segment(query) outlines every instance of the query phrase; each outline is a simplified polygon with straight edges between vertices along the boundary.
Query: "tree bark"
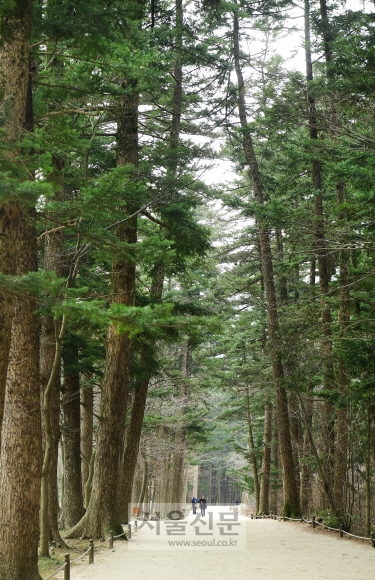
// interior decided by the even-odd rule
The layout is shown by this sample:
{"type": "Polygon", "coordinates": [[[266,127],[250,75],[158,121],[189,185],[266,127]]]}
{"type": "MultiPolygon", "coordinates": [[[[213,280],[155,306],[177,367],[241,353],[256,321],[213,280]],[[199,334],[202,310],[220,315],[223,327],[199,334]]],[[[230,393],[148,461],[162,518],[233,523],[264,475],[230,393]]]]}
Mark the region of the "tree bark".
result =
{"type": "MultiPolygon", "coordinates": [[[[7,373],[0,461],[0,580],[41,580],[38,570],[39,513],[42,452],[40,408],[39,355],[39,319],[36,302],[28,298],[15,298],[8,360],[9,330],[9,319],[12,303],[0,304],[0,310],[5,312],[1,319],[0,354],[3,358],[2,373],[7,364],[7,373]]],[[[28,0],[16,0],[2,17],[0,45],[0,91],[3,97],[0,114],[4,115],[7,138],[11,144],[20,139],[24,130],[31,131],[33,125],[31,83],[29,72],[29,50],[32,15],[32,2],[28,0]]],[[[6,268],[6,273],[13,273],[14,265],[8,270],[11,260],[16,266],[16,274],[24,274],[37,269],[37,254],[34,210],[27,210],[11,201],[1,208],[0,214],[2,267],[6,268]]],[[[3,401],[4,373],[0,380],[0,401],[3,401]]]]}
{"type": "MultiPolygon", "coordinates": [[[[271,249],[268,229],[262,220],[258,218],[258,223],[262,268],[267,306],[267,316],[274,384],[276,393],[276,411],[279,433],[279,443],[281,452],[284,490],[284,503],[283,512],[290,517],[300,517],[299,495],[296,484],[290,433],[287,394],[282,382],[284,375],[281,357],[281,343],[271,249]]],[[[246,115],[245,94],[244,84],[240,62],[239,24],[237,15],[234,13],[234,29],[233,33],[235,66],[238,84],[238,107],[243,138],[243,147],[252,180],[254,198],[261,207],[264,203],[261,178],[246,115]]]]}
{"type": "Polygon", "coordinates": [[[253,435],[252,422],[250,404],[250,399],[249,386],[245,390],[246,405],[247,415],[248,433],[249,437],[249,449],[251,457],[251,463],[253,471],[254,484],[255,500],[256,505],[255,508],[256,513],[260,512],[259,511],[260,499],[260,492],[258,470],[257,460],[255,450],[254,440],[253,435]]]}
{"type": "Polygon", "coordinates": [[[270,496],[270,486],[271,462],[272,427],[273,408],[271,403],[267,403],[265,407],[264,432],[261,478],[260,501],[260,508],[259,510],[261,514],[269,514],[270,512],[269,502],[270,496]]]}
{"type": "MultiPolygon", "coordinates": [[[[42,450],[40,406],[39,355],[39,318],[36,304],[33,300],[16,298],[15,303],[4,411],[3,434],[0,463],[0,580],[40,580],[38,565],[39,517],[42,459],[42,450]]],[[[30,212],[20,222],[18,237],[18,250],[17,271],[20,275],[37,269],[36,236],[34,222],[35,212],[30,212]]]]}
{"type": "MultiPolygon", "coordinates": [[[[334,468],[334,484],[333,493],[338,516],[345,526],[346,514],[346,495],[345,491],[347,476],[348,440],[348,407],[347,403],[348,391],[350,383],[350,376],[346,365],[344,352],[345,348],[345,338],[347,335],[350,323],[350,276],[349,269],[350,251],[343,246],[339,252],[339,258],[340,274],[339,278],[340,288],[340,305],[339,316],[341,347],[341,354],[338,365],[338,387],[340,398],[336,413],[336,438],[334,468]]],[[[345,186],[342,182],[338,182],[337,187],[337,199],[340,206],[344,204],[346,199],[345,186]]],[[[339,214],[340,221],[344,222],[346,218],[346,212],[340,209],[339,214]]]]}
{"type": "Polygon", "coordinates": [[[62,517],[63,527],[67,529],[71,528],[80,520],[84,513],[83,506],[81,467],[80,440],[80,387],[78,345],[76,337],[69,335],[65,344],[63,352],[64,370],[64,381],[62,407],[63,413],[63,425],[62,429],[63,435],[64,457],[64,494],[62,504],[62,517]]]}
{"type": "Polygon", "coordinates": [[[143,420],[146,406],[148,388],[149,384],[149,376],[137,382],[134,393],[134,398],[132,407],[130,424],[127,430],[126,446],[124,456],[123,464],[125,473],[123,475],[123,482],[121,486],[121,521],[126,524],[130,516],[129,511],[129,504],[131,504],[132,490],[139,449],[139,445],[141,437],[143,420]]]}
{"type": "Polygon", "coordinates": [[[45,447],[42,467],[41,486],[41,512],[40,521],[41,519],[40,550],[42,556],[49,556],[49,492],[48,485],[50,468],[54,447],[53,428],[50,415],[51,414],[50,397],[56,383],[56,378],[60,370],[61,350],[66,327],[66,316],[63,316],[62,322],[56,340],[54,359],[48,383],[43,395],[42,408],[42,416],[44,431],[44,439],[45,447]]]}
{"type": "Polygon", "coordinates": [[[142,510],[144,501],[145,499],[148,482],[148,462],[147,458],[145,454],[143,454],[142,457],[144,466],[143,470],[143,474],[142,485],[138,503],[139,508],[142,510]]]}
{"type": "MultiPolygon", "coordinates": [[[[101,395],[101,400],[99,413],[100,417],[97,433],[95,468],[90,501],[85,515],[79,523],[65,537],[80,537],[101,538],[112,529],[116,533],[122,533],[119,486],[124,448],[124,432],[130,376],[131,342],[128,333],[119,333],[116,326],[112,325],[108,329],[106,345],[106,360],[101,395]]],[[[137,239],[137,216],[133,214],[137,206],[137,200],[128,198],[125,211],[128,218],[117,227],[117,235],[119,240],[126,243],[128,247],[126,257],[120,255],[114,260],[111,281],[111,304],[121,304],[134,307],[135,299],[135,259],[134,252],[137,239]]],[[[129,95],[123,99],[117,111],[117,165],[137,167],[138,157],[138,94],[135,87],[129,87],[129,95]]]]}
{"type": "MultiPolygon", "coordinates": [[[[58,454],[58,449],[60,438],[60,359],[55,362],[56,338],[60,332],[60,324],[55,322],[51,316],[44,315],[41,319],[40,371],[41,393],[41,403],[43,412],[44,395],[54,368],[54,364],[58,364],[50,391],[47,414],[49,418],[51,431],[50,431],[48,480],[48,525],[49,529],[47,533],[41,533],[41,555],[49,555],[49,541],[54,540],[57,545],[64,546],[65,544],[61,537],[58,527],[59,506],[57,478],[58,454]],[[43,534],[46,539],[42,540],[43,534]]],[[[43,267],[47,271],[54,271],[58,277],[63,277],[63,263],[62,259],[63,245],[63,231],[57,231],[45,236],[43,267]]],[[[55,156],[53,162],[55,177],[57,181],[61,182],[61,172],[64,164],[55,156]]],[[[63,200],[63,189],[62,183],[54,197],[59,200],[63,200]]],[[[41,521],[46,517],[41,514],[41,521]]],[[[43,431],[44,440],[45,444],[45,431],[43,431]]],[[[42,504],[45,498],[40,498],[42,504]]]]}
{"type": "Polygon", "coordinates": [[[290,424],[293,454],[293,459],[295,467],[295,472],[296,482],[298,490],[300,490],[301,481],[300,472],[300,450],[302,446],[302,429],[299,410],[298,399],[294,391],[291,391],[288,398],[289,404],[290,424]]]}
{"type": "Polygon", "coordinates": [[[87,508],[88,504],[85,491],[86,484],[89,478],[90,470],[90,464],[92,460],[93,450],[93,416],[94,406],[93,388],[91,384],[83,384],[81,391],[81,428],[81,466],[82,486],[84,501],[84,507],[87,508]]]}
{"type": "Polygon", "coordinates": [[[301,458],[301,487],[300,489],[301,505],[302,514],[305,516],[309,515],[309,511],[311,506],[312,495],[311,478],[311,471],[309,462],[311,455],[311,449],[309,436],[307,430],[312,428],[313,403],[311,395],[307,393],[305,402],[307,427],[304,429],[303,438],[303,442],[301,458]]]}
{"type": "Polygon", "coordinates": [[[170,497],[171,501],[174,505],[174,509],[180,510],[183,499],[184,466],[185,462],[186,432],[184,424],[184,416],[186,412],[186,407],[189,396],[189,390],[187,380],[186,380],[189,375],[191,350],[187,341],[182,347],[181,356],[181,373],[182,377],[180,386],[179,399],[180,406],[178,414],[179,414],[180,424],[177,429],[174,442],[173,453],[173,458],[171,480],[171,493],[170,497]]]}
{"type": "MultiPolygon", "coordinates": [[[[15,0],[14,5],[7,10],[0,18],[0,115],[5,133],[1,138],[8,146],[5,155],[10,164],[10,169],[22,174],[22,170],[15,158],[19,152],[14,146],[21,139],[27,124],[27,111],[29,95],[29,55],[30,35],[32,19],[32,0],[15,0]]],[[[14,275],[16,271],[15,249],[17,245],[17,230],[19,222],[21,209],[16,199],[11,196],[0,207],[0,271],[6,275],[14,275]]],[[[13,298],[4,292],[0,292],[0,428],[2,423],[4,407],[5,389],[11,339],[11,331],[13,311],[13,298]]]]}
{"type": "MultiPolygon", "coordinates": [[[[149,360],[154,354],[155,341],[151,341],[153,343],[146,348],[146,344],[141,346],[141,366],[144,370],[144,375],[141,379],[136,381],[130,424],[127,432],[126,445],[123,462],[123,475],[120,494],[121,500],[121,519],[123,523],[127,523],[129,515],[128,507],[131,503],[132,489],[142,431],[143,422],[146,406],[147,396],[151,375],[149,360]]],[[[164,278],[164,264],[160,262],[153,267],[150,297],[154,302],[160,303],[162,298],[164,278]]]]}
{"type": "MultiPolygon", "coordinates": [[[[331,325],[332,321],[330,309],[327,299],[329,295],[329,278],[328,253],[326,241],[323,205],[322,180],[322,173],[321,162],[317,159],[312,160],[312,176],[314,195],[314,214],[316,218],[315,230],[316,250],[318,265],[322,324],[322,336],[321,350],[323,362],[323,388],[327,395],[333,389],[334,377],[332,350],[332,338],[331,325]]],[[[324,404],[323,430],[324,452],[324,468],[325,478],[329,486],[333,487],[334,453],[334,411],[333,404],[326,398],[324,404]]],[[[306,69],[306,79],[309,84],[313,81],[310,32],[310,7],[309,0],[305,0],[305,47],[306,69]]],[[[315,99],[309,94],[308,98],[309,106],[309,132],[312,143],[317,143],[318,134],[315,99]]]]}

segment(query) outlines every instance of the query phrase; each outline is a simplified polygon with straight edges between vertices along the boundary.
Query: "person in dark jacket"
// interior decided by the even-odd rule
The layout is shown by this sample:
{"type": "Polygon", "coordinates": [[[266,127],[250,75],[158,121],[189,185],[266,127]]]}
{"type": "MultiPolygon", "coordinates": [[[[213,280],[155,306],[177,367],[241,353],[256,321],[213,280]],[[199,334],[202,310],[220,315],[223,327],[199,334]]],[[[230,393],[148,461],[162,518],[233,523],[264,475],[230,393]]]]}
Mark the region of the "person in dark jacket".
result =
{"type": "Polygon", "coordinates": [[[206,509],[207,505],[207,502],[203,495],[202,495],[199,501],[201,512],[201,514],[204,518],[206,509]]]}
{"type": "Polygon", "coordinates": [[[193,512],[193,514],[196,514],[196,505],[198,502],[197,498],[194,496],[191,501],[193,512]]]}

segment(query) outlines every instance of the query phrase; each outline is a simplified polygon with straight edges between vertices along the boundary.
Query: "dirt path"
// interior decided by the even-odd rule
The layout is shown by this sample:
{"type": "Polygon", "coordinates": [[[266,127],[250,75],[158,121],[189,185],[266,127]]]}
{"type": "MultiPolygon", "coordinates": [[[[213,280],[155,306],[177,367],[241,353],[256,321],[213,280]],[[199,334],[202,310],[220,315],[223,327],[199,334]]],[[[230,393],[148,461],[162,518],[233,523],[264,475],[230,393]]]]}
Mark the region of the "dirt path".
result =
{"type": "MultiPolygon", "coordinates": [[[[223,540],[224,534],[238,532],[239,550],[236,546],[219,547],[210,545],[190,547],[166,547],[171,535],[165,536],[165,529],[156,534],[156,529],[141,528],[128,544],[116,543],[114,552],[109,552],[92,566],[72,567],[71,580],[137,580],[149,578],[153,580],[318,580],[373,580],[375,576],[375,550],[367,545],[312,531],[303,525],[269,520],[252,520],[239,516],[237,529],[227,521],[230,515],[220,515],[220,508],[209,508],[205,520],[197,521],[191,514],[185,521],[183,535],[173,537],[173,541],[210,542],[223,540]],[[219,526],[223,531],[223,535],[217,531],[219,526]],[[244,532],[247,540],[242,544],[244,532]]],[[[228,512],[228,508],[222,508],[221,513],[228,512]]],[[[175,534],[179,527],[173,526],[175,534]]]]}

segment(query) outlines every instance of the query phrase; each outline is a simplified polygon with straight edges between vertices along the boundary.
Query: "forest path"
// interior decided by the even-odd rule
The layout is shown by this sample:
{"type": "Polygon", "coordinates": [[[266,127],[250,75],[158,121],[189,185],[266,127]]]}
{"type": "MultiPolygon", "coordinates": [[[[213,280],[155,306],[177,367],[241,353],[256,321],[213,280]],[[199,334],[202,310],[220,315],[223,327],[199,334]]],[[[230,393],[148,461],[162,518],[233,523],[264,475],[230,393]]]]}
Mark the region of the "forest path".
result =
{"type": "MultiPolygon", "coordinates": [[[[143,580],[149,578],[153,580],[255,580],[373,580],[375,576],[375,549],[363,544],[316,532],[301,524],[269,520],[251,520],[240,515],[238,521],[240,526],[229,529],[228,520],[231,516],[227,508],[209,507],[204,521],[190,514],[184,521],[184,536],[166,536],[164,528],[156,534],[156,527],[152,530],[145,526],[135,533],[129,543],[116,542],[114,551],[101,555],[94,565],[73,567],[71,573],[71,580],[143,580]],[[200,541],[212,541],[212,533],[216,542],[224,537],[219,531],[220,526],[227,533],[237,531],[240,548],[246,532],[246,549],[207,547],[178,549],[174,547],[165,548],[167,540],[200,541]],[[202,533],[211,534],[205,537],[202,533]]],[[[174,526],[175,532],[179,526],[174,526]]]]}

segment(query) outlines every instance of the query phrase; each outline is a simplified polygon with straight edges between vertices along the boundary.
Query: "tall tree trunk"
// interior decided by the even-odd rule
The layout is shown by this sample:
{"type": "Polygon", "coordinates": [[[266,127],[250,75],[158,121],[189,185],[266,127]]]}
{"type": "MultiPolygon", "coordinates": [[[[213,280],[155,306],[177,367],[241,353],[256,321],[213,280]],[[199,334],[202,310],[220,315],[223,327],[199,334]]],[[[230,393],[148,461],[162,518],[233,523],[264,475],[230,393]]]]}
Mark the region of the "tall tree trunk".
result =
{"type": "MultiPolygon", "coordinates": [[[[11,165],[14,163],[16,172],[21,168],[15,160],[19,151],[14,147],[21,139],[27,123],[27,110],[29,75],[29,56],[30,34],[32,19],[32,0],[15,0],[14,4],[0,15],[0,116],[3,122],[4,134],[1,139],[7,143],[10,148],[5,153],[11,165]]],[[[15,249],[17,245],[17,230],[20,217],[20,207],[15,198],[12,196],[0,205],[0,271],[6,275],[14,275],[16,271],[15,249]]],[[[11,330],[13,311],[13,300],[11,296],[1,291],[0,296],[0,428],[2,423],[4,406],[6,380],[11,339],[11,330]]]]}
{"type": "MultiPolygon", "coordinates": [[[[58,451],[60,436],[60,356],[55,363],[56,345],[56,337],[60,334],[61,324],[54,321],[52,316],[43,315],[41,319],[40,371],[42,413],[44,396],[55,364],[59,367],[55,369],[55,376],[50,391],[47,411],[50,422],[50,456],[48,472],[48,524],[49,530],[41,531],[41,554],[47,556],[49,552],[49,542],[51,538],[57,545],[64,546],[58,527],[59,507],[57,478],[58,458],[58,451]]],[[[63,246],[63,232],[59,230],[45,236],[43,267],[45,271],[54,271],[58,277],[63,277],[63,262],[62,258],[63,246]]],[[[60,185],[55,195],[56,200],[63,200],[63,188],[61,182],[61,172],[64,166],[60,159],[53,156],[54,177],[60,185]]],[[[41,522],[45,517],[45,523],[47,527],[47,514],[41,514],[41,522]]],[[[41,503],[45,502],[45,498],[41,498],[41,503]]],[[[43,433],[45,443],[45,430],[43,433]]]]}
{"type": "MultiPolygon", "coordinates": [[[[343,246],[339,252],[339,257],[340,275],[339,279],[340,287],[340,306],[339,315],[341,346],[342,353],[339,358],[338,369],[338,388],[340,395],[340,399],[336,413],[337,417],[336,422],[336,437],[334,469],[334,484],[333,493],[338,516],[345,526],[346,506],[345,499],[346,495],[345,491],[347,476],[348,438],[348,408],[347,403],[348,391],[350,383],[350,375],[345,360],[345,339],[347,335],[350,323],[350,276],[349,269],[350,251],[343,246]]],[[[337,185],[337,197],[339,205],[342,207],[346,199],[344,183],[340,182],[337,185]]],[[[346,212],[341,209],[339,212],[339,218],[342,223],[346,218],[346,212]]]]}
{"type": "MultiPolygon", "coordinates": [[[[322,173],[321,162],[315,158],[312,162],[312,176],[314,195],[314,214],[316,218],[315,233],[319,278],[322,324],[322,344],[321,348],[323,363],[323,388],[326,393],[333,390],[334,382],[334,374],[332,350],[332,338],[331,325],[332,321],[330,309],[327,299],[329,295],[329,278],[328,253],[326,241],[323,205],[322,182],[322,173]]],[[[324,452],[324,468],[325,478],[329,486],[333,487],[334,453],[334,411],[333,404],[326,398],[324,404],[323,430],[324,452]]],[[[305,42],[306,76],[308,84],[313,81],[310,32],[310,7],[309,0],[305,0],[305,42]]],[[[318,135],[315,100],[310,93],[308,98],[309,106],[309,132],[311,141],[317,143],[318,135]]]]}
{"type": "Polygon", "coordinates": [[[372,497],[371,480],[371,444],[373,427],[372,424],[371,401],[371,391],[369,388],[367,398],[367,420],[366,455],[366,500],[365,517],[366,535],[371,536],[372,527],[371,522],[371,501],[372,497]]]}
{"type": "Polygon", "coordinates": [[[270,496],[270,486],[271,462],[272,427],[273,408],[271,403],[267,403],[265,407],[264,432],[263,450],[262,459],[261,485],[260,494],[260,513],[265,514],[269,514],[270,512],[269,502],[270,496]]]}
{"type": "Polygon", "coordinates": [[[80,520],[84,513],[83,504],[81,469],[80,438],[80,380],[78,367],[79,363],[78,343],[76,337],[69,335],[64,346],[63,356],[64,366],[64,382],[62,408],[63,410],[63,425],[62,429],[63,435],[64,456],[65,460],[64,469],[64,495],[62,505],[62,522],[65,529],[72,527],[80,520]]]}
{"type": "MultiPolygon", "coordinates": [[[[31,299],[16,298],[14,302],[14,312],[11,334],[2,430],[2,442],[0,460],[0,580],[40,580],[38,569],[38,555],[40,488],[42,461],[42,451],[40,407],[39,354],[39,319],[36,302],[31,299]]],[[[32,14],[32,3],[28,0],[16,0],[2,17],[0,47],[0,89],[3,95],[2,106],[10,143],[20,138],[24,130],[33,131],[31,80],[29,73],[29,49],[32,14]]],[[[16,274],[24,274],[37,269],[37,252],[35,226],[35,211],[22,209],[22,216],[19,222],[20,208],[13,202],[2,207],[0,214],[0,226],[2,230],[1,252],[6,266],[10,258],[16,265],[16,274]]],[[[9,340],[5,335],[10,329],[5,317],[1,319],[3,345],[9,340]]],[[[3,349],[1,355],[7,357],[7,351],[3,349]]],[[[5,304],[5,309],[10,313],[9,304],[5,304]]]]}
{"type": "Polygon", "coordinates": [[[184,424],[184,417],[189,396],[189,390],[187,380],[186,380],[189,375],[191,351],[187,341],[182,347],[181,371],[182,377],[180,386],[179,399],[180,408],[178,412],[180,423],[177,429],[174,441],[171,488],[171,502],[175,505],[175,509],[181,510],[181,505],[183,493],[184,470],[185,460],[186,432],[184,424]]]}
{"type": "Polygon", "coordinates": [[[92,460],[93,452],[93,420],[94,402],[93,387],[90,383],[87,376],[87,383],[84,382],[81,388],[81,402],[80,406],[81,414],[81,424],[80,428],[81,434],[81,466],[82,488],[84,500],[84,507],[87,508],[85,489],[89,477],[90,469],[90,464],[92,460]]]}
{"type": "MultiPolygon", "coordinates": [[[[141,360],[141,366],[144,376],[135,382],[136,383],[129,427],[127,431],[125,451],[123,461],[123,476],[121,482],[120,496],[121,498],[121,519],[124,524],[128,521],[129,512],[128,507],[131,502],[132,489],[142,431],[143,422],[146,406],[148,389],[151,377],[150,360],[154,356],[155,340],[152,344],[142,345],[141,360]]],[[[164,265],[161,261],[153,268],[150,296],[153,301],[159,303],[162,298],[164,278],[164,265]]]]}
{"type": "MultiPolygon", "coordinates": [[[[258,218],[259,237],[263,275],[267,307],[267,316],[274,384],[276,393],[276,412],[278,423],[280,448],[281,452],[284,490],[284,506],[283,511],[287,516],[296,517],[301,516],[299,501],[299,496],[296,484],[290,432],[287,395],[286,391],[282,383],[284,375],[281,357],[281,344],[276,296],[270,240],[267,226],[258,218]]],[[[240,62],[239,24],[237,15],[234,13],[234,28],[233,33],[235,66],[238,84],[238,107],[243,137],[243,147],[252,180],[254,198],[261,207],[264,202],[261,178],[246,115],[245,96],[244,84],[240,62]]]]}
{"type": "MultiPolygon", "coordinates": [[[[0,462],[0,580],[40,580],[38,565],[39,518],[42,457],[42,448],[40,410],[39,353],[39,317],[36,311],[38,306],[33,300],[16,298],[15,303],[4,412],[3,435],[0,462]]],[[[35,271],[37,267],[36,235],[34,221],[35,213],[33,212],[21,219],[18,237],[18,273],[23,274],[30,271],[35,271]]]]}
{"type": "MultiPolygon", "coordinates": [[[[119,487],[124,449],[124,432],[130,376],[131,342],[128,333],[119,333],[116,326],[111,325],[108,330],[106,344],[106,360],[101,395],[94,476],[90,501],[85,515],[66,537],[81,537],[100,538],[111,530],[117,533],[122,533],[119,487]]],[[[134,307],[135,299],[135,259],[134,252],[137,239],[137,217],[134,213],[138,206],[136,200],[131,199],[127,201],[125,212],[127,219],[118,226],[117,233],[119,241],[127,243],[128,247],[126,258],[119,255],[113,264],[111,283],[111,296],[112,304],[122,304],[134,307]]],[[[129,95],[124,98],[117,112],[117,166],[127,166],[131,164],[135,169],[138,161],[138,94],[135,86],[129,86],[129,95]]]]}

